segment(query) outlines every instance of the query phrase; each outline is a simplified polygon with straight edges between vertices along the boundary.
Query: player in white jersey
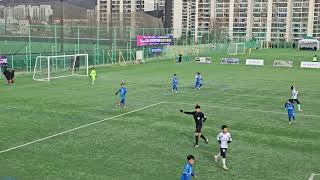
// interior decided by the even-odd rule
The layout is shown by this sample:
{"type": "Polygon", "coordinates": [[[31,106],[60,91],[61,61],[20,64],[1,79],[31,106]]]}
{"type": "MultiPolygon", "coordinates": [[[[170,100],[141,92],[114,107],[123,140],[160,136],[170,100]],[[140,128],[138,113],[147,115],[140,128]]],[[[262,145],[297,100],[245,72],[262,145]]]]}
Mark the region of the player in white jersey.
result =
{"type": "Polygon", "coordinates": [[[301,108],[300,101],[299,103],[298,97],[298,93],[299,93],[297,89],[293,86],[291,86],[291,95],[292,101],[297,103],[298,109],[298,111],[302,111],[301,108]]]}
{"type": "Polygon", "coordinates": [[[226,165],[226,156],[229,142],[230,144],[232,140],[231,135],[228,131],[228,127],[225,125],[223,125],[222,128],[222,132],[220,132],[217,136],[217,140],[220,145],[220,153],[219,153],[216,155],[214,155],[215,162],[217,162],[219,157],[222,157],[222,161],[223,169],[225,170],[229,170],[226,165]]]}

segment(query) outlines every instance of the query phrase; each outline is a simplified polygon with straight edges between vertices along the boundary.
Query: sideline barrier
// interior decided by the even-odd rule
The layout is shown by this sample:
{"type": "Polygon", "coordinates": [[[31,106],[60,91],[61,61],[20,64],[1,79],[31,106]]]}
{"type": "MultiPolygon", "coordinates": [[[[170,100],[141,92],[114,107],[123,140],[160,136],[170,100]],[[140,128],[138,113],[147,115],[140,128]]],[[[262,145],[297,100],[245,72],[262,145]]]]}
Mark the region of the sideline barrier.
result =
{"type": "Polygon", "coordinates": [[[197,63],[202,64],[211,64],[212,62],[212,58],[210,57],[197,57],[196,60],[197,63]]]}
{"type": "Polygon", "coordinates": [[[264,60],[260,59],[246,59],[246,65],[250,65],[263,66],[264,64],[264,60]]]}
{"type": "Polygon", "coordinates": [[[293,61],[291,60],[274,60],[273,65],[273,67],[288,67],[292,68],[293,66],[293,61]]]}
{"type": "Polygon", "coordinates": [[[221,64],[239,64],[240,62],[239,58],[222,58],[221,60],[221,64]]]}
{"type": "Polygon", "coordinates": [[[303,68],[307,68],[320,69],[320,62],[310,62],[302,61],[300,67],[303,68]]]}

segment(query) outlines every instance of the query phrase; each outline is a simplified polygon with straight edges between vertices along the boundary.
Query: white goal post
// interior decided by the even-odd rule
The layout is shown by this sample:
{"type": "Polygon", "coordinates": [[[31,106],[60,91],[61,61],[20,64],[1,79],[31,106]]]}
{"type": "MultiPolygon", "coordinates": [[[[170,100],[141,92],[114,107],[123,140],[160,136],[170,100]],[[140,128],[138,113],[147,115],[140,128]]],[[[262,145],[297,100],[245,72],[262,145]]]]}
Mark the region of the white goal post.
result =
{"type": "Polygon", "coordinates": [[[54,79],[67,77],[74,76],[88,76],[89,74],[89,69],[88,54],[74,54],[73,55],[69,55],[47,56],[38,56],[36,59],[34,67],[33,76],[33,80],[38,81],[43,81],[50,82],[50,80],[54,79]]]}
{"type": "Polygon", "coordinates": [[[229,45],[228,52],[230,55],[245,54],[245,52],[246,48],[245,43],[230,43],[229,45]]]}

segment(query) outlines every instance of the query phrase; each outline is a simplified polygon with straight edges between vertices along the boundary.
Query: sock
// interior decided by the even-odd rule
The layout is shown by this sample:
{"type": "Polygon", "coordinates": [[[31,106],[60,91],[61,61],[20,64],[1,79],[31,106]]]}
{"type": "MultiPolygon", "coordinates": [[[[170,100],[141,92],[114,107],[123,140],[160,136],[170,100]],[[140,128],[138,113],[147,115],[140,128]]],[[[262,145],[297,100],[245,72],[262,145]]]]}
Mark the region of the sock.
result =
{"type": "Polygon", "coordinates": [[[204,140],[206,141],[206,139],[204,135],[199,136],[204,140]]]}
{"type": "Polygon", "coordinates": [[[223,166],[226,166],[226,159],[224,158],[222,158],[222,162],[223,166]]]}
{"type": "Polygon", "coordinates": [[[196,144],[197,146],[198,144],[198,142],[199,136],[195,136],[196,144]]]}
{"type": "Polygon", "coordinates": [[[298,109],[300,112],[301,108],[300,104],[298,104],[298,105],[298,109]]]}

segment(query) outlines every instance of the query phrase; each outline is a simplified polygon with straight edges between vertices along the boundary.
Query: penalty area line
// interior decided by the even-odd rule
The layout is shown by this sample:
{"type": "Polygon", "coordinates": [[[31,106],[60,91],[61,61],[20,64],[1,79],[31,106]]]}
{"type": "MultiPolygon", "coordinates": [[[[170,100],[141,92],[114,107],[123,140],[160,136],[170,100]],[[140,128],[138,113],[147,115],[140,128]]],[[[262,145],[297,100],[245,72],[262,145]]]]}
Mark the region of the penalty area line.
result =
{"type": "Polygon", "coordinates": [[[312,173],[308,179],[309,180],[313,180],[315,176],[320,176],[320,174],[318,174],[312,173]]]}
{"type": "Polygon", "coordinates": [[[82,129],[86,127],[101,123],[109,120],[124,116],[130,114],[146,109],[162,104],[167,102],[166,101],[162,101],[162,102],[157,103],[147,106],[131,111],[121,114],[104,119],[90,123],[77,127],[71,129],[55,134],[42,138],[29,142],[13,147],[3,150],[0,151],[0,155],[1,154],[14,150],[30,145],[43,141],[59,136],[72,132],[77,130],[82,129]]]}
{"type": "MultiPolygon", "coordinates": [[[[284,112],[272,111],[259,110],[253,109],[244,108],[234,107],[223,106],[209,105],[203,104],[202,106],[218,108],[224,109],[228,109],[239,110],[255,112],[269,113],[278,114],[288,114],[284,112]]],[[[312,117],[320,118],[320,115],[313,115],[301,114],[300,113],[296,114],[297,116],[312,117]]],[[[177,102],[167,102],[165,103],[177,104],[192,105],[196,105],[193,103],[177,102]]]]}

